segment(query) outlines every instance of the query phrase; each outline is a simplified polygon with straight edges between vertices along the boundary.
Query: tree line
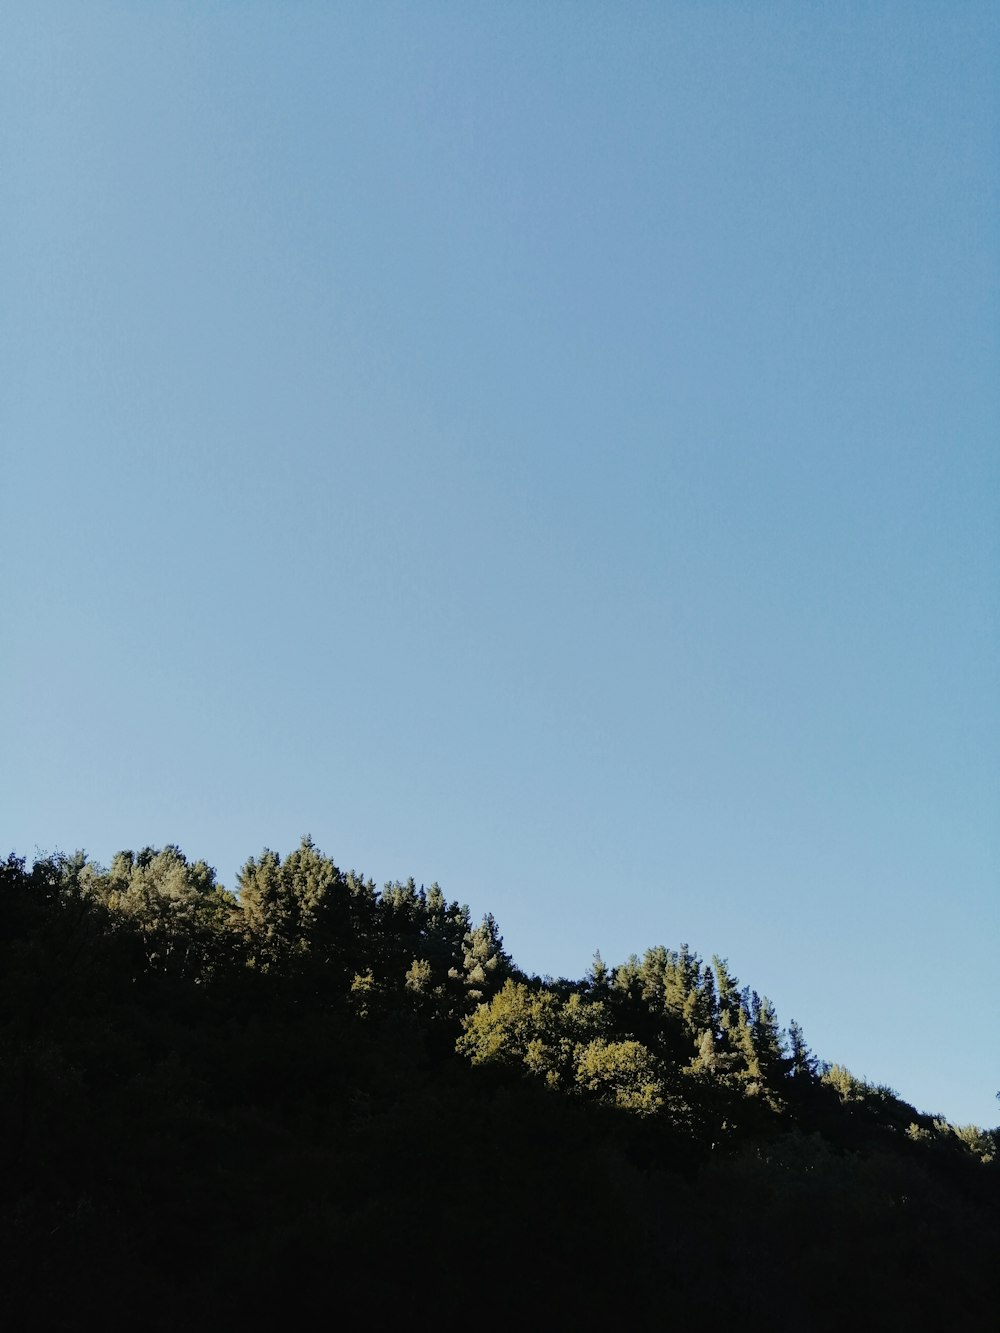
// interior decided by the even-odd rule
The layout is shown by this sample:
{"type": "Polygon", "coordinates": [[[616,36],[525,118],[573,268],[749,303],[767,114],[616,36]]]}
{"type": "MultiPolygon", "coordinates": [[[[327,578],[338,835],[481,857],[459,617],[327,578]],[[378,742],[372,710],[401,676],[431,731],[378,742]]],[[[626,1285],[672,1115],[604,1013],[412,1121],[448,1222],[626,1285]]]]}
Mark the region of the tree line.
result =
{"type": "Polygon", "coordinates": [[[576,1322],[659,1314],[778,1329],[834,1328],[862,1298],[886,1327],[947,1328],[958,1316],[995,1317],[1000,1132],[920,1113],[893,1092],[813,1055],[798,1024],[781,1025],[771,1001],[737,979],[725,959],[659,946],[610,967],[598,956],[580,980],[527,976],[506,951],[497,921],[410,879],[382,885],[339,867],[307,838],[285,858],[269,849],[245,862],[232,893],[176,846],[119,853],[105,869],[77,853],[0,863],[0,1148],[4,1185],[0,1229],[7,1299],[41,1328],[142,1319],[153,1328],[264,1316],[294,1322],[354,1309],[387,1319],[466,1304],[480,1327],[505,1326],[521,1313],[576,1322]]]}

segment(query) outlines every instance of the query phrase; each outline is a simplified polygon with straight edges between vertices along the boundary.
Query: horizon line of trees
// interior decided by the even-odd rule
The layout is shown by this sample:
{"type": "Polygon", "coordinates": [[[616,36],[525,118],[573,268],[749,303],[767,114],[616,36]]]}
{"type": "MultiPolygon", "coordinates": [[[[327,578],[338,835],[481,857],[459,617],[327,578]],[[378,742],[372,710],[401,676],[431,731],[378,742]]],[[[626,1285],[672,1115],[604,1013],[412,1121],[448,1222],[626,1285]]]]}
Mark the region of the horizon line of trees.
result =
{"type": "Polygon", "coordinates": [[[372,1020],[403,1012],[447,1035],[445,1043],[474,1066],[489,1067],[643,1116],[667,1118],[673,1127],[716,1143],[734,1129],[732,1105],[757,1126],[801,1108],[804,1101],[834,1094],[840,1106],[916,1143],[958,1144],[985,1164],[997,1158],[1000,1130],[951,1125],[943,1116],[920,1113],[886,1085],[872,1083],[813,1055],[794,1019],[783,1030],[771,1000],[739,982],[720,956],[705,962],[684,943],[676,951],[658,945],[609,968],[598,952],[588,973],[579,980],[529,976],[510,957],[492,912],[475,925],[467,905],[446,898],[438,883],[418,887],[413,879],[377,885],[354,871],[344,872],[306,836],[286,858],[269,849],[248,859],[237,876],[237,893],[224,889],[204,860],[190,861],[177,845],[119,852],[106,869],[79,852],[40,855],[31,866],[13,853],[0,867],[5,933],[17,935],[18,917],[54,911],[71,934],[56,956],[71,967],[98,934],[117,944],[132,970],[183,979],[201,988],[237,971],[319,1005],[337,1004],[357,1019],[372,1020]]]}
{"type": "Polygon", "coordinates": [[[1000,1308],[1000,1130],[955,1126],[814,1055],[794,1021],[783,1028],[771,1002],[735,977],[725,959],[657,946],[610,967],[598,956],[579,980],[527,975],[508,954],[497,921],[410,879],[383,885],[341,869],[306,837],[287,857],[266,849],[243,865],[234,893],[218,885],[213,869],[172,845],[118,853],[106,868],[78,853],[0,860],[0,1292],[7,1321],[28,1328],[144,1327],[155,1333],[237,1326],[309,1327],[355,1314],[374,1327],[465,1313],[483,1330],[533,1323],[590,1328],[656,1321],[774,1333],[834,1333],[848,1322],[931,1333],[963,1321],[991,1327],[1000,1308]]]}

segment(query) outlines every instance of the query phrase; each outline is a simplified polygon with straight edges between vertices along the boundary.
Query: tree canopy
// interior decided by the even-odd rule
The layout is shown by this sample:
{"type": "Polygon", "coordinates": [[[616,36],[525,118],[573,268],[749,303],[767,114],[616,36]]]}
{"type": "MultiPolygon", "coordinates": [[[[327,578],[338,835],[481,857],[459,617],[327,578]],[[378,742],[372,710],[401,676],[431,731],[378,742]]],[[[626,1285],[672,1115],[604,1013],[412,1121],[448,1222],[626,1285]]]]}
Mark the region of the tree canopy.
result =
{"type": "Polygon", "coordinates": [[[265,1316],[294,1324],[356,1306],[374,1321],[475,1306],[484,1327],[503,1327],[524,1315],[572,1324],[661,1316],[770,1329],[832,1328],[862,1310],[889,1328],[950,1328],[959,1317],[989,1321],[997,1309],[995,1254],[1000,1235],[999,1130],[951,1124],[811,1053],[798,1023],[783,1028],[771,1001],[737,979],[726,960],[659,945],[611,967],[599,957],[581,980],[529,977],[516,966],[490,913],[474,924],[468,906],[408,879],[383,885],[341,869],[307,837],[285,858],[268,849],[246,861],[233,892],[175,846],[120,852],[106,869],[76,853],[0,863],[0,1100],[3,1251],[9,1304],[37,1327],[74,1327],[141,1318],[147,1328],[202,1327],[265,1316]],[[484,1273],[494,1294],[483,1308],[484,1273]]]}

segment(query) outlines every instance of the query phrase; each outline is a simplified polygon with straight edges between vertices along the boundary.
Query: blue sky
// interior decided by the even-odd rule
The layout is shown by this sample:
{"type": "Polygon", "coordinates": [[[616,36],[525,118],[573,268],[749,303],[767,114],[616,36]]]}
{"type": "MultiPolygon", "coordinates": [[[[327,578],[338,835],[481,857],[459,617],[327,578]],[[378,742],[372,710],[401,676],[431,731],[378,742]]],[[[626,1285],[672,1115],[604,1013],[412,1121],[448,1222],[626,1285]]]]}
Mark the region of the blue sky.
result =
{"type": "Polygon", "coordinates": [[[265,844],[289,852],[307,830],[337,862],[383,880],[410,875],[499,918],[509,949],[529,971],[581,976],[597,948],[610,963],[658,942],[718,954],[802,1026],[815,1050],[956,1121],[997,1122],[996,957],[1000,936],[1000,301],[997,71],[1000,19],[993,5],[129,4],[10,6],[0,20],[0,481],[4,494],[0,851],[82,847],[105,863],[117,849],[172,841],[215,865],[224,884],[265,844]]]}

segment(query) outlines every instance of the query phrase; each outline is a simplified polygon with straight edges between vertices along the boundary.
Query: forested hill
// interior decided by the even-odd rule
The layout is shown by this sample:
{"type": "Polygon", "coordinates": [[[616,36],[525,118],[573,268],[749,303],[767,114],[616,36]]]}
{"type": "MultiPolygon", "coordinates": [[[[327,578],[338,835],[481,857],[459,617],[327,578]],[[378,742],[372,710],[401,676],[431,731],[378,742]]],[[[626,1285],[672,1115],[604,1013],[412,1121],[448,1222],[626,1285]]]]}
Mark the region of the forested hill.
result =
{"type": "Polygon", "coordinates": [[[695,1319],[703,1329],[825,1330],[850,1326],[949,1330],[965,1319],[1000,1327],[1000,1131],[949,1125],[812,1054],[800,1029],[732,974],[725,960],[661,946],[573,981],[525,976],[506,952],[497,922],[412,881],[383,886],[339,869],[308,840],[284,859],[269,851],[245,863],[234,895],[175,847],[120,853],[105,870],[76,855],[0,864],[0,1024],[3,1300],[17,1327],[190,1329],[273,1322],[292,1329],[361,1314],[376,1328],[402,1317],[443,1327],[578,1326],[695,1319]]]}

